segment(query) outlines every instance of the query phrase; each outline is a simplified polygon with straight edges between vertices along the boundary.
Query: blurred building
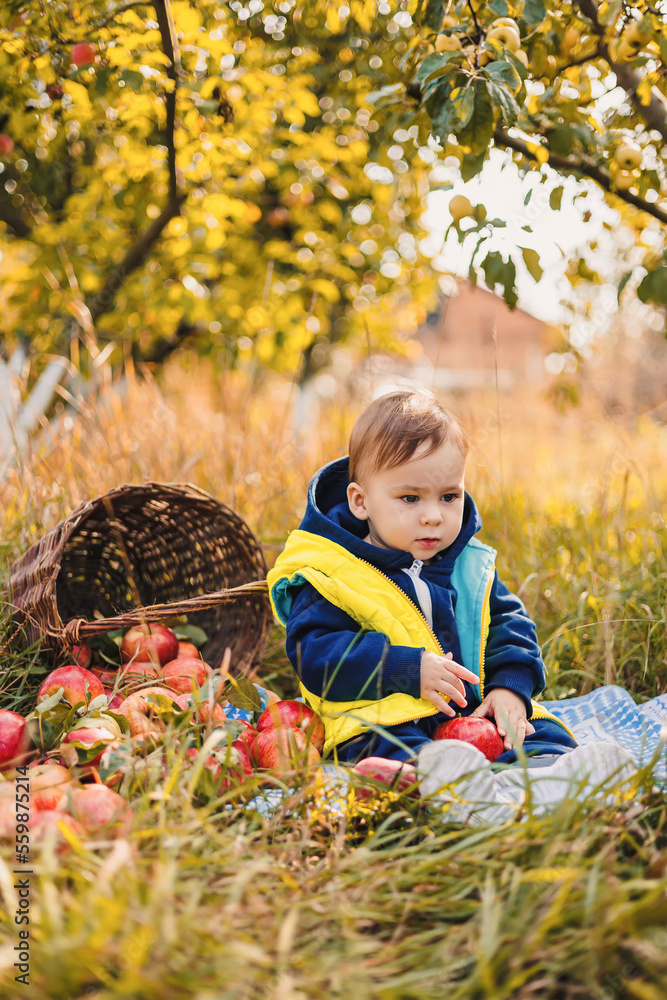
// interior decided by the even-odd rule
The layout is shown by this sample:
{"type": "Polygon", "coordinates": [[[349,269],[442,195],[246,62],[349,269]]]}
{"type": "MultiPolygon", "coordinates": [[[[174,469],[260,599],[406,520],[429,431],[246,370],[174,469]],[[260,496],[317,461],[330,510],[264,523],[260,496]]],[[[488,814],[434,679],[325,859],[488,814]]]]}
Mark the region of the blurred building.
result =
{"type": "Polygon", "coordinates": [[[442,389],[464,390],[495,387],[497,379],[500,389],[507,390],[524,385],[541,386],[547,377],[544,361],[547,354],[550,326],[520,308],[511,310],[500,296],[462,279],[451,279],[447,294],[443,298],[439,310],[428,317],[416,336],[423,348],[425,358],[436,370],[436,385],[442,389]]]}

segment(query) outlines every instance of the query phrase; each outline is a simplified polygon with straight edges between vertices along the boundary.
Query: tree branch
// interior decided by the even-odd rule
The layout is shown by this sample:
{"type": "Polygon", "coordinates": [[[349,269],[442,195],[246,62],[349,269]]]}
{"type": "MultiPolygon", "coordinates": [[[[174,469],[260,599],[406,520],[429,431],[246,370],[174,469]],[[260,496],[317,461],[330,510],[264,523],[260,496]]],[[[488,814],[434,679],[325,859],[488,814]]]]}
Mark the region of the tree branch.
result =
{"type": "Polygon", "coordinates": [[[127,252],[122,262],[111,270],[102,289],[96,294],[88,305],[93,321],[103,314],[109,311],[118,292],[129,275],[143,263],[153,245],[171,219],[179,215],[181,206],[187,197],[187,193],[179,189],[174,138],[176,119],[176,92],[180,70],[180,57],[169,0],[155,0],[154,7],[161,34],[164,51],[171,61],[166,73],[173,82],[173,89],[165,94],[167,117],[165,142],[168,152],[169,194],[167,203],[161,214],[140,236],[127,252]]]}
{"type": "Polygon", "coordinates": [[[87,305],[94,321],[104,313],[108,312],[119,290],[129,275],[144,262],[150,249],[170,220],[180,214],[180,208],[187,195],[183,192],[174,202],[170,201],[159,216],[144,232],[127,252],[122,262],[111,270],[103,288],[97,293],[87,305]]]}
{"type": "MultiPolygon", "coordinates": [[[[652,88],[650,101],[648,105],[643,105],[637,94],[637,90],[642,80],[642,76],[627,64],[614,61],[610,54],[608,46],[601,38],[599,49],[599,54],[603,56],[616,76],[618,83],[629,95],[636,110],[649,129],[658,131],[662,136],[663,140],[667,143],[667,101],[664,97],[656,88],[652,88]]],[[[600,36],[604,36],[604,28],[600,23],[598,17],[598,6],[596,0],[579,0],[579,7],[583,15],[591,22],[594,32],[600,36]]]]}
{"type": "Polygon", "coordinates": [[[26,222],[22,214],[4,195],[4,188],[0,188],[0,221],[6,224],[18,238],[25,239],[30,238],[32,231],[31,227],[26,222]]]}
{"type": "MultiPolygon", "coordinates": [[[[578,173],[591,178],[606,191],[618,198],[649,214],[663,223],[667,224],[667,211],[627,191],[619,191],[614,189],[609,175],[595,164],[587,160],[579,160],[572,157],[565,157],[549,151],[547,147],[541,147],[548,155],[548,164],[558,170],[564,170],[578,173]]],[[[494,132],[494,140],[497,145],[513,149],[530,159],[538,161],[537,155],[530,150],[526,141],[510,135],[498,126],[494,132]]]]}
{"type": "Polygon", "coordinates": [[[176,167],[176,153],[174,141],[174,135],[176,123],[176,94],[180,72],[180,54],[169,0],[156,0],[153,5],[155,10],[161,36],[163,49],[170,61],[167,71],[167,75],[173,82],[173,88],[165,94],[166,116],[166,144],[168,151],[169,185],[169,192],[170,200],[175,200],[178,196],[178,185],[176,167]]]}

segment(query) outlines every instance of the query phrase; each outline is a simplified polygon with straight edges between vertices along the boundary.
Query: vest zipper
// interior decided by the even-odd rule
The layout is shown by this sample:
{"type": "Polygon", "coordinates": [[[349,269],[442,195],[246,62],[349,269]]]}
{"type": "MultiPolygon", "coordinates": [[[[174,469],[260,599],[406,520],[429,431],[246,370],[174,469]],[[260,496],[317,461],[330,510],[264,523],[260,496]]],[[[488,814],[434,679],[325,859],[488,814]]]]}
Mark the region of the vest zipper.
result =
{"type": "MultiPolygon", "coordinates": [[[[396,589],[401,596],[419,616],[432,636],[439,651],[444,657],[444,651],[437,637],[420,608],[415,603],[393,580],[368,561],[359,558],[359,561],[370,568],[388,581],[390,585],[396,589]]],[[[397,722],[393,722],[392,725],[399,725],[414,720],[415,718],[425,718],[429,715],[437,714],[439,710],[435,705],[432,705],[432,711],[421,716],[415,717],[413,714],[397,722]]],[[[444,700],[448,702],[451,700],[449,696],[443,695],[444,700]]]]}
{"type": "Polygon", "coordinates": [[[419,604],[423,611],[426,607],[425,616],[431,627],[433,627],[432,598],[427,583],[421,577],[421,570],[424,564],[422,560],[415,559],[409,568],[403,568],[403,570],[412,580],[418,600],[419,604]]]}

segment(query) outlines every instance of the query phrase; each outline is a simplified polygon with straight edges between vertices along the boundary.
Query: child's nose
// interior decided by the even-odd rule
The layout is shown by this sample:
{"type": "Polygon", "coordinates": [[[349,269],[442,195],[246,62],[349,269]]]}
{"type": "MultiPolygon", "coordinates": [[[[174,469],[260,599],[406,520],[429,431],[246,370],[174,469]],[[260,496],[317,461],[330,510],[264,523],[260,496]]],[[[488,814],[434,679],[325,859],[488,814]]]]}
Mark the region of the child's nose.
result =
{"type": "Polygon", "coordinates": [[[434,504],[426,507],[422,515],[422,523],[438,523],[442,520],[442,515],[438,504],[434,504]]]}

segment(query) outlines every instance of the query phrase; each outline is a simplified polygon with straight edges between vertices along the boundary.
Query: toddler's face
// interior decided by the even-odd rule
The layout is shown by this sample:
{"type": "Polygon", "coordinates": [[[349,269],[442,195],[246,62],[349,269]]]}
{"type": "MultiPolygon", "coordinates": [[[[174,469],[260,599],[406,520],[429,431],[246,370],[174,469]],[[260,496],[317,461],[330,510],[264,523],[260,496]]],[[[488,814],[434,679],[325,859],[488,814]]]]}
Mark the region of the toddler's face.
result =
{"type": "Polygon", "coordinates": [[[461,528],[464,503],[464,458],[454,444],[447,441],[427,456],[428,442],[423,443],[408,462],[390,469],[386,469],[368,477],[364,484],[350,483],[347,490],[348,502],[352,513],[361,520],[367,520],[369,532],[366,541],[386,549],[396,549],[410,552],[414,558],[427,562],[454,542],[461,528]]]}

